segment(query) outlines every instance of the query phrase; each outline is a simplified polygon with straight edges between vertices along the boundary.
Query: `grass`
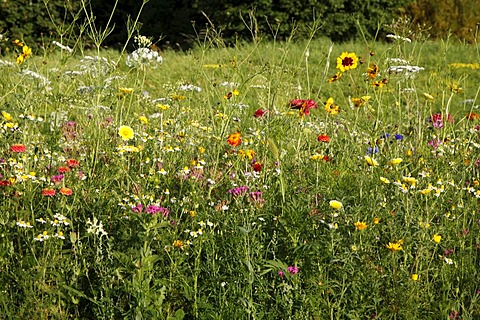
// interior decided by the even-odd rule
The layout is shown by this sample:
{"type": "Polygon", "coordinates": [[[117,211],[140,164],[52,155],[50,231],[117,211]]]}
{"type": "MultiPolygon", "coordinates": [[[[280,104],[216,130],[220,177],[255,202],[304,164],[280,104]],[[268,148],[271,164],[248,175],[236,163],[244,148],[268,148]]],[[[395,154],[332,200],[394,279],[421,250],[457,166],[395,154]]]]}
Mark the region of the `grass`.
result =
{"type": "Polygon", "coordinates": [[[239,43],[233,48],[214,46],[207,40],[188,52],[163,51],[163,64],[126,67],[126,56],[110,50],[70,53],[54,45],[16,65],[14,56],[4,56],[0,68],[1,101],[0,170],[0,230],[0,311],[6,318],[55,319],[422,319],[478,319],[480,315],[479,257],[480,251],[480,217],[478,213],[480,148],[478,101],[478,47],[450,39],[432,42],[427,40],[333,44],[327,40],[298,41],[293,39],[286,42],[239,43]],[[360,56],[358,67],[343,72],[340,80],[330,83],[342,51],[360,56]],[[388,72],[389,67],[403,64],[390,59],[397,58],[422,68],[415,72],[388,72]],[[301,109],[291,107],[292,99],[312,99],[317,106],[302,116],[301,109]],[[339,108],[338,115],[326,111],[324,105],[330,97],[339,108]],[[381,70],[375,78],[365,75],[372,62],[381,70]]]}

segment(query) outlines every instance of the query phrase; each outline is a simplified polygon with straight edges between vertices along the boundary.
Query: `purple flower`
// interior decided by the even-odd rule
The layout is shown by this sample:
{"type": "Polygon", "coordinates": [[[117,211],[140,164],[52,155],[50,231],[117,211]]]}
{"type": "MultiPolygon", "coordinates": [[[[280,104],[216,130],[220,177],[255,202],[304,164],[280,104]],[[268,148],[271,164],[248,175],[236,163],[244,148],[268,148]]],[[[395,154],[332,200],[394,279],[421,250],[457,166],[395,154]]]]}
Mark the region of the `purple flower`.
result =
{"type": "Polygon", "coordinates": [[[136,205],[137,206],[132,207],[132,211],[136,213],[141,213],[143,210],[143,205],[140,203],[136,205]]]}
{"type": "Polygon", "coordinates": [[[239,186],[241,187],[236,187],[227,191],[228,193],[233,195],[235,197],[242,196],[246,194],[246,192],[250,189],[246,186],[239,186]]]}
{"type": "Polygon", "coordinates": [[[299,272],[299,268],[296,266],[289,266],[287,269],[288,272],[293,275],[297,274],[299,272]]]}
{"type": "Polygon", "coordinates": [[[398,140],[403,140],[403,135],[399,134],[395,134],[395,139],[398,140]]]}
{"type": "Polygon", "coordinates": [[[280,270],[279,269],[278,274],[282,279],[284,276],[284,271],[280,270]]]}
{"type": "Polygon", "coordinates": [[[152,203],[150,206],[149,204],[145,210],[146,213],[149,213],[153,215],[160,213],[161,213],[163,217],[168,217],[168,216],[170,212],[168,208],[162,207],[156,205],[152,205],[152,203]]]}
{"type": "Polygon", "coordinates": [[[373,147],[368,147],[366,152],[368,156],[369,155],[375,154],[379,152],[379,148],[377,147],[371,148],[373,147]]]}
{"type": "Polygon", "coordinates": [[[55,183],[59,183],[60,182],[64,179],[64,175],[62,174],[58,175],[55,175],[51,177],[51,182],[55,183]]]}

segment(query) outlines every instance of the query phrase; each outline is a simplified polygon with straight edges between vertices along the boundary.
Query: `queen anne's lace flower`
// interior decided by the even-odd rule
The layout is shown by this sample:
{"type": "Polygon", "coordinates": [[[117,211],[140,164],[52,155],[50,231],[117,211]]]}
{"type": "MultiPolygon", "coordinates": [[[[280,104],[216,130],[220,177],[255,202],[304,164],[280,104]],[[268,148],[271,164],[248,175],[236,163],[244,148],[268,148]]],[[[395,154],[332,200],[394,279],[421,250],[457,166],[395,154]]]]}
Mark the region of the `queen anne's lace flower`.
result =
{"type": "Polygon", "coordinates": [[[139,48],[127,56],[126,63],[127,66],[133,68],[138,68],[144,66],[155,68],[158,66],[156,65],[163,63],[163,57],[158,54],[159,53],[148,48],[139,48]]]}

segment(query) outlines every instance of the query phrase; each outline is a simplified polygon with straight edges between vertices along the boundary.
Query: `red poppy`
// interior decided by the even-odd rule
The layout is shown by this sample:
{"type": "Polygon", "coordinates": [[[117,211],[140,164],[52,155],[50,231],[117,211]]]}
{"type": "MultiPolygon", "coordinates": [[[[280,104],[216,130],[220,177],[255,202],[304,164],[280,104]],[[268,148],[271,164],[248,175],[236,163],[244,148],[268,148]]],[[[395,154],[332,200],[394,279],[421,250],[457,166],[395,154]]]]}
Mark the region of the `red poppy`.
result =
{"type": "Polygon", "coordinates": [[[54,189],[50,188],[46,188],[42,190],[42,194],[43,196],[47,196],[51,197],[55,196],[56,192],[54,189]]]}
{"type": "Polygon", "coordinates": [[[26,149],[25,145],[21,144],[13,144],[10,148],[11,151],[15,153],[21,153],[26,151],[26,149]]]}
{"type": "Polygon", "coordinates": [[[329,136],[327,135],[319,135],[317,139],[319,142],[323,142],[328,143],[331,141],[329,136]]]}

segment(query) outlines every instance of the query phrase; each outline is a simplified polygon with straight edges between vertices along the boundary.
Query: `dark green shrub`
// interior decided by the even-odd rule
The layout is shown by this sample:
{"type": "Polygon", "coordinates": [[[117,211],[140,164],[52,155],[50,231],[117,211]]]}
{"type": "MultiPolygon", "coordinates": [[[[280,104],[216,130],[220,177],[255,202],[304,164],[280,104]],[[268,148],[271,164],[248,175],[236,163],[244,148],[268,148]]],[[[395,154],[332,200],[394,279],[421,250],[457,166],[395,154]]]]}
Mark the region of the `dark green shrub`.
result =
{"type": "Polygon", "coordinates": [[[43,45],[44,42],[49,42],[51,38],[58,39],[62,37],[68,38],[73,36],[72,22],[74,21],[74,16],[80,6],[80,1],[60,0],[50,0],[45,2],[40,0],[5,0],[0,2],[0,32],[5,33],[10,39],[20,39],[24,41],[31,47],[36,48],[43,45]]]}

